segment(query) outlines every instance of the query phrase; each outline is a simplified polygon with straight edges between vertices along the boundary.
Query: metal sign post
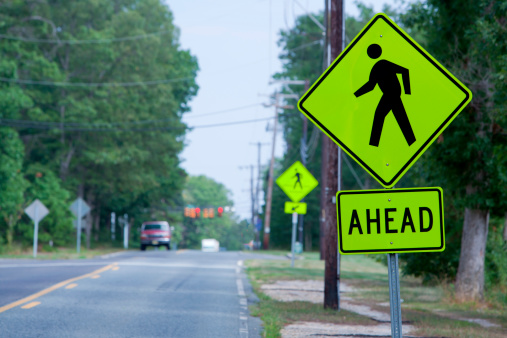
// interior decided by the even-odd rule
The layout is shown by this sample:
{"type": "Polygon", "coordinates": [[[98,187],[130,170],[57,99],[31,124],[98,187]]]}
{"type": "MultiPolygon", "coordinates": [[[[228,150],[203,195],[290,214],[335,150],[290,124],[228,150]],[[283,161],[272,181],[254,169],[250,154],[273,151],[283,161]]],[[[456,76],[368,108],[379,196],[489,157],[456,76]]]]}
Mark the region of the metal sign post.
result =
{"type": "Polygon", "coordinates": [[[34,229],[33,248],[33,256],[35,259],[37,255],[38,235],[39,220],[38,217],[38,206],[37,203],[34,207],[34,229]]]}
{"type": "Polygon", "coordinates": [[[111,215],[111,239],[114,241],[116,238],[115,234],[116,226],[116,216],[115,212],[112,212],[111,215]]]}
{"type": "Polygon", "coordinates": [[[296,228],[298,219],[298,215],[295,211],[293,214],[292,212],[292,231],[291,250],[291,267],[294,267],[295,246],[296,234],[296,228]]]}
{"type": "Polygon", "coordinates": [[[126,214],[125,213],[123,218],[124,236],[124,249],[128,249],[129,230],[128,227],[128,215],[126,214]]]}
{"type": "Polygon", "coordinates": [[[76,245],[77,249],[77,253],[80,253],[81,239],[82,219],[90,210],[90,208],[86,202],[80,197],[79,197],[72,203],[70,208],[72,212],[76,215],[77,219],[77,243],[76,245]]]}
{"type": "Polygon", "coordinates": [[[28,206],[24,211],[34,222],[34,226],[33,249],[33,256],[35,259],[37,255],[38,237],[38,233],[39,221],[43,219],[49,212],[48,210],[40,200],[36,199],[33,203],[28,206]]]}
{"type": "Polygon", "coordinates": [[[388,267],[389,287],[390,303],[391,325],[391,333],[393,338],[402,338],[402,324],[401,311],[400,290],[399,271],[398,258],[398,254],[394,253],[388,253],[388,267]]]}

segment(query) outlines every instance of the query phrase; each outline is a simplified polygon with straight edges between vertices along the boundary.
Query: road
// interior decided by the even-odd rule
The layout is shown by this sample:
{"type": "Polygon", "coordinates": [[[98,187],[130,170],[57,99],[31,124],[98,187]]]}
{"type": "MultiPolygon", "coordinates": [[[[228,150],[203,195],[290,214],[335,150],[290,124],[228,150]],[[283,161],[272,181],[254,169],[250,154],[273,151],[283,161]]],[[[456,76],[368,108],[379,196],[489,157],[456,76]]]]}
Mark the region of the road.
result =
{"type": "Polygon", "coordinates": [[[257,255],[238,252],[205,253],[198,251],[165,251],[149,250],[144,252],[128,251],[92,260],[43,261],[39,260],[0,260],[0,337],[260,337],[261,327],[260,319],[249,316],[248,307],[256,300],[243,270],[242,261],[257,255]]]}

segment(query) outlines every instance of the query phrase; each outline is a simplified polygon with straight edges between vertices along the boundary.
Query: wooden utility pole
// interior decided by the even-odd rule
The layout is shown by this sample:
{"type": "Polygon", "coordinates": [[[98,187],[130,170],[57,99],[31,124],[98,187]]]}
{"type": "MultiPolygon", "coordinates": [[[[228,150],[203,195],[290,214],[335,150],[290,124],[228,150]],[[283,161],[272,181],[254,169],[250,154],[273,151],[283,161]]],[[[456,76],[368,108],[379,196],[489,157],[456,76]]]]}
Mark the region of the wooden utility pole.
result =
{"type": "Polygon", "coordinates": [[[264,224],[263,249],[268,250],[269,249],[270,233],[270,222],[271,214],[272,198],[273,182],[275,155],[275,151],[276,137],[278,125],[279,94],[275,94],[275,112],[274,127],[272,145],[272,150],[269,171],[266,202],[264,224]]]}
{"type": "MultiPolygon", "coordinates": [[[[321,137],[322,141],[321,146],[321,169],[320,192],[320,208],[319,227],[320,225],[319,234],[320,260],[324,260],[326,256],[326,237],[325,208],[327,201],[326,180],[327,182],[327,153],[328,155],[327,147],[328,143],[326,142],[327,136],[321,131],[321,137]]],[[[324,18],[325,34],[323,65],[323,70],[324,72],[330,63],[329,42],[329,36],[330,30],[329,19],[330,15],[329,6],[329,0],[324,0],[325,4],[324,18]]]]}
{"type": "MultiPolygon", "coordinates": [[[[327,163],[325,171],[326,177],[325,186],[321,187],[325,190],[325,206],[323,211],[325,212],[325,244],[326,248],[325,253],[325,278],[324,301],[324,308],[329,308],[339,310],[339,258],[337,248],[337,221],[335,196],[336,192],[341,186],[341,161],[339,161],[341,155],[341,151],[333,141],[328,137],[323,137],[323,143],[326,143],[327,158],[327,163]]],[[[329,39],[331,60],[334,60],[339,54],[343,48],[344,30],[344,15],[343,0],[330,0],[329,13],[330,13],[328,22],[329,26],[329,39]]]]}
{"type": "Polygon", "coordinates": [[[259,215],[260,202],[259,199],[260,189],[260,185],[262,178],[261,155],[261,147],[264,145],[269,145],[269,143],[264,143],[259,142],[255,143],[251,143],[251,145],[256,145],[258,149],[258,158],[257,165],[258,171],[255,192],[255,204],[254,209],[255,215],[253,219],[254,234],[255,236],[254,249],[260,249],[260,240],[259,235],[260,229],[257,228],[257,223],[260,216],[259,215]]]}

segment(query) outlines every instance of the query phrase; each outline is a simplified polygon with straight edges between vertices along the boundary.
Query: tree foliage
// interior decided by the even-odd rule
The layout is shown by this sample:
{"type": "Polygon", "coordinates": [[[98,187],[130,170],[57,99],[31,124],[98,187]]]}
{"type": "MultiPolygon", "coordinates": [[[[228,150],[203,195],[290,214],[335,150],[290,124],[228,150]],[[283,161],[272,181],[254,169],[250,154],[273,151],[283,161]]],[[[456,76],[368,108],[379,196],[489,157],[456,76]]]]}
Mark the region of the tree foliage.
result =
{"type": "Polygon", "coordinates": [[[231,193],[223,184],[217,182],[210,178],[202,176],[189,176],[187,180],[183,194],[185,205],[193,208],[197,207],[201,209],[201,216],[198,218],[192,218],[186,217],[183,222],[183,232],[181,236],[180,244],[182,247],[198,249],[201,247],[201,239],[214,238],[220,242],[220,246],[232,250],[241,250],[244,243],[248,243],[253,237],[253,227],[245,222],[238,222],[233,213],[229,212],[224,212],[222,217],[218,217],[217,210],[218,207],[231,207],[233,204],[230,197],[231,193]],[[212,208],[214,213],[214,218],[204,218],[204,209],[212,208]]]}
{"type": "MultiPolygon", "coordinates": [[[[198,91],[194,80],[198,69],[196,58],[179,46],[179,31],[174,25],[171,10],[161,0],[89,0],[85,1],[39,0],[20,1],[12,0],[0,4],[0,33],[7,37],[0,40],[0,105],[4,124],[15,127],[24,145],[24,159],[22,173],[32,185],[26,192],[18,185],[26,201],[46,195],[51,206],[46,229],[41,222],[42,229],[58,244],[67,242],[71,218],[67,213],[69,202],[80,194],[92,208],[92,216],[87,219],[88,235],[93,229],[96,239],[104,233],[112,211],[118,214],[129,213],[131,222],[141,222],[160,211],[179,203],[186,175],[180,167],[178,155],[182,151],[186,127],[181,121],[182,115],[189,110],[187,103],[198,91]],[[38,171],[44,176],[33,178],[38,171]]],[[[5,234],[0,227],[0,236],[5,234]]]]}
{"type": "MultiPolygon", "coordinates": [[[[487,236],[476,237],[476,232],[488,234],[488,217],[503,217],[506,209],[507,176],[506,135],[505,131],[507,127],[506,100],[507,91],[505,84],[507,46],[504,42],[507,37],[505,26],[507,9],[506,2],[489,0],[473,1],[428,1],[414,3],[401,18],[408,27],[418,27],[425,37],[424,47],[473,91],[473,101],[446,130],[436,143],[431,146],[414,171],[420,181],[430,185],[441,185],[445,190],[446,212],[452,216],[451,222],[446,222],[447,231],[455,235],[447,238],[447,242],[462,239],[462,243],[481,242],[481,247],[486,247],[487,236]],[[482,217],[482,222],[471,221],[482,217]]],[[[496,256],[492,254],[485,255],[486,249],[471,254],[480,258],[475,264],[464,255],[472,248],[461,247],[460,272],[457,268],[457,258],[460,254],[459,246],[451,245],[439,267],[450,266],[446,275],[452,278],[458,272],[458,293],[460,298],[482,299],[484,278],[484,258],[489,259],[496,256]],[[468,289],[465,296],[460,290],[468,289]],[[474,273],[469,269],[473,266],[474,273]]],[[[412,257],[408,267],[413,271],[415,267],[429,274],[434,273],[412,257]]],[[[491,267],[492,261],[485,264],[491,267]]],[[[489,233],[494,237],[498,235],[489,233]]]]}

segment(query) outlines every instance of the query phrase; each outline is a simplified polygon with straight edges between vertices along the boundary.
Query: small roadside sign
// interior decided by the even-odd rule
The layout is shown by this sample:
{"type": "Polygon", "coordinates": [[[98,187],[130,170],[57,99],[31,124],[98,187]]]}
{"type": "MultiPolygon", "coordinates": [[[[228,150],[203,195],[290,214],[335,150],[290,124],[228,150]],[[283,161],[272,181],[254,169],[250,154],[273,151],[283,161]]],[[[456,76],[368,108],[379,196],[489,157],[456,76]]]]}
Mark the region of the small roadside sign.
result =
{"type": "Polygon", "coordinates": [[[307,205],[306,203],[298,202],[285,202],[284,211],[285,213],[289,214],[298,213],[296,214],[301,214],[303,215],[307,213],[307,205]]]}
{"type": "Polygon", "coordinates": [[[38,199],[37,199],[28,206],[28,207],[24,209],[25,213],[31,218],[34,223],[33,251],[33,255],[34,259],[37,255],[38,237],[38,229],[39,221],[43,219],[49,212],[49,211],[42,202],[38,199]]]}
{"type": "Polygon", "coordinates": [[[88,204],[80,197],[79,197],[71,204],[70,208],[72,212],[76,215],[78,219],[84,217],[90,210],[90,208],[88,204]]]}
{"type": "Polygon", "coordinates": [[[381,13],[374,16],[362,30],[303,96],[298,103],[299,110],[315,124],[378,181],[382,185],[387,188],[393,187],[396,183],[471,100],[473,94],[465,86],[388,17],[381,13]]]}
{"type": "Polygon", "coordinates": [[[444,216],[443,205],[443,191],[439,186],[429,188],[394,189],[343,191],[337,193],[337,207],[339,250],[342,254],[364,254],[387,253],[422,252],[444,251],[445,247],[444,216]]]}
{"type": "Polygon", "coordinates": [[[315,178],[304,166],[299,160],[294,163],[288,169],[277,178],[276,182],[277,184],[293,202],[299,202],[318,185],[318,181],[315,178]]]}
{"type": "Polygon", "coordinates": [[[38,199],[35,200],[35,201],[31,203],[28,207],[24,209],[25,213],[35,222],[38,222],[44,218],[49,212],[49,211],[42,202],[38,199]]]}

